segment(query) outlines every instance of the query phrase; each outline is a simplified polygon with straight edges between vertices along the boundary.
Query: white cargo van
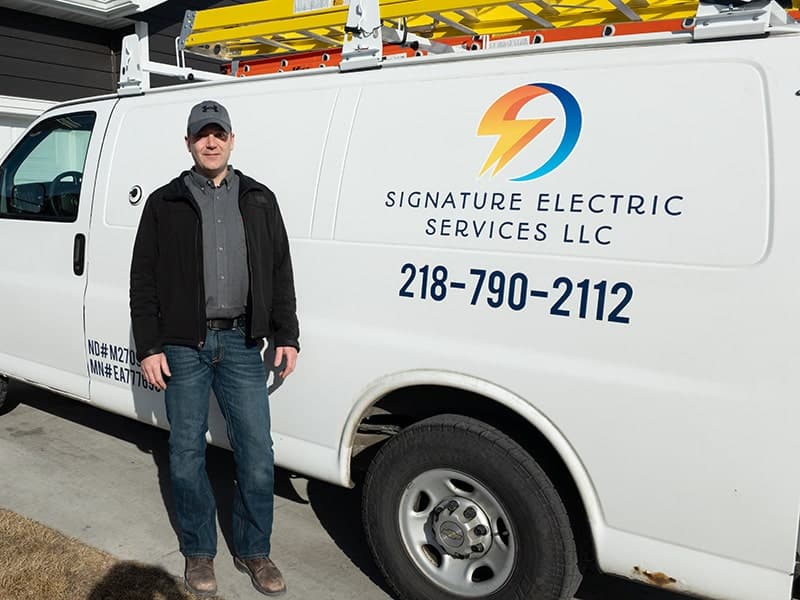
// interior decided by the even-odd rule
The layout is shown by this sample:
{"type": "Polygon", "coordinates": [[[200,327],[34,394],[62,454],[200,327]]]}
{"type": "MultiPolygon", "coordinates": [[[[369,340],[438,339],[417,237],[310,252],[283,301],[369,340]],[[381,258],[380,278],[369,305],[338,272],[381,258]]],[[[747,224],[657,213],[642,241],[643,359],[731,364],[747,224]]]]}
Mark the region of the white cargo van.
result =
{"type": "MultiPolygon", "coordinates": [[[[344,486],[352,485],[354,463],[365,462],[364,523],[375,558],[399,597],[410,599],[523,598],[542,600],[571,598],[584,567],[719,600],[789,600],[792,595],[800,517],[800,402],[798,386],[800,315],[798,156],[800,145],[800,32],[777,4],[718,9],[719,17],[676,34],[549,44],[385,61],[381,68],[347,71],[324,69],[123,93],[58,105],[36,121],[0,165],[0,404],[9,378],[25,381],[132,418],[166,428],[163,398],[143,381],[130,330],[128,280],[133,239],[146,196],[191,163],[183,139],[188,109],[207,97],[227,105],[238,138],[232,164],[275,190],[291,237],[303,347],[296,375],[270,393],[276,460],[285,468],[344,486]]],[[[226,444],[223,420],[213,402],[210,439],[226,444]]]]}

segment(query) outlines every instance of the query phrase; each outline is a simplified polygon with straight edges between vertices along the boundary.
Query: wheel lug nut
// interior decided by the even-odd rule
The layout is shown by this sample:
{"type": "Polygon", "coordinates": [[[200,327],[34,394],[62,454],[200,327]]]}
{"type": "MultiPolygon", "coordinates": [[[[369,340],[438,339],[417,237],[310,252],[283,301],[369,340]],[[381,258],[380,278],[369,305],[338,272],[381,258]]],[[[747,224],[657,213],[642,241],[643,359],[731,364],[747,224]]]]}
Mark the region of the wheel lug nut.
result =
{"type": "Polygon", "coordinates": [[[475,509],[472,507],[468,507],[464,510],[464,514],[463,512],[465,518],[470,520],[475,518],[477,514],[475,509]]]}
{"type": "Polygon", "coordinates": [[[472,544],[471,549],[473,552],[480,553],[484,551],[484,547],[483,544],[479,543],[477,544],[473,545],[472,544]]]}
{"type": "Polygon", "coordinates": [[[459,506],[457,501],[453,500],[451,500],[447,505],[447,510],[452,514],[458,507],[459,506]]]}
{"type": "Polygon", "coordinates": [[[473,530],[475,534],[479,536],[483,536],[487,534],[487,530],[485,526],[483,525],[478,525],[473,530]]]}

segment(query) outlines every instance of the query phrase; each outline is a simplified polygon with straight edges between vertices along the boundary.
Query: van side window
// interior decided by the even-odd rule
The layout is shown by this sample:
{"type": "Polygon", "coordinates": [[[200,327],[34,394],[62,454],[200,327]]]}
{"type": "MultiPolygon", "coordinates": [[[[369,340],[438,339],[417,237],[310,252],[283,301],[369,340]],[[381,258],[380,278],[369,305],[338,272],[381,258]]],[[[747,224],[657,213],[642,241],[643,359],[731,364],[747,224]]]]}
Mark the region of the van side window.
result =
{"type": "Polygon", "coordinates": [[[7,218],[71,222],[77,219],[83,172],[90,138],[96,115],[90,111],[50,118],[35,125],[23,138],[0,166],[0,218],[7,218]]]}

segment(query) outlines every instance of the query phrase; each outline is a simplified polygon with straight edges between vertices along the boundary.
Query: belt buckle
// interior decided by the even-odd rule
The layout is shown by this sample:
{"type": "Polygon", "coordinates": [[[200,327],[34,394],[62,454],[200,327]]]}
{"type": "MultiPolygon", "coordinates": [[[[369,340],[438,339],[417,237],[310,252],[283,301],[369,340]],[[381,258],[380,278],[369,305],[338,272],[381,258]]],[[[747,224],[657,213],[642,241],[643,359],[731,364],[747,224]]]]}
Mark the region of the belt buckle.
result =
{"type": "Polygon", "coordinates": [[[235,318],[219,318],[207,319],[207,328],[211,330],[223,331],[228,330],[233,330],[239,327],[244,327],[244,317],[237,317],[235,318]]]}

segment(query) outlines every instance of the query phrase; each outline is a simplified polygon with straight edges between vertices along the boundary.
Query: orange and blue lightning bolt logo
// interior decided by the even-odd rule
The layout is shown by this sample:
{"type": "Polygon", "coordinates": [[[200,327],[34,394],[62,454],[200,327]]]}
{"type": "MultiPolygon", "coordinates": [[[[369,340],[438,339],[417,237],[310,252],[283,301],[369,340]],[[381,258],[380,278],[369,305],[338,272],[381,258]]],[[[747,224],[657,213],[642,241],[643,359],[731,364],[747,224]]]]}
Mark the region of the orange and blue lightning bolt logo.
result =
{"type": "Polygon", "coordinates": [[[565,124],[563,136],[556,150],[542,165],[526,174],[513,178],[512,181],[526,181],[538,178],[552,171],[565,161],[577,143],[582,125],[582,114],[577,101],[571,93],[558,85],[547,83],[533,83],[512,90],[502,96],[491,105],[484,115],[478,127],[478,135],[494,135],[499,137],[482,168],[479,175],[483,175],[491,166],[495,165],[492,176],[496,174],[556,119],[552,117],[516,120],[520,110],[531,101],[547,94],[552,94],[560,103],[564,111],[565,124]]]}

